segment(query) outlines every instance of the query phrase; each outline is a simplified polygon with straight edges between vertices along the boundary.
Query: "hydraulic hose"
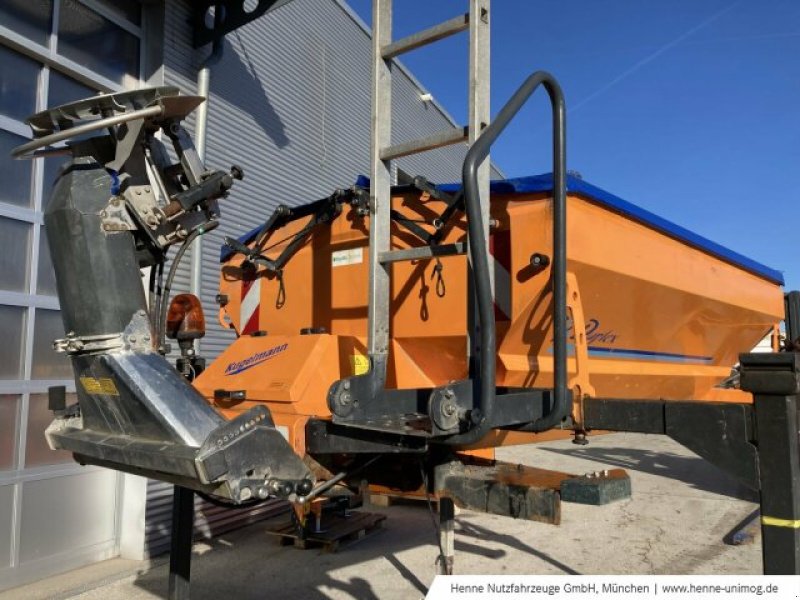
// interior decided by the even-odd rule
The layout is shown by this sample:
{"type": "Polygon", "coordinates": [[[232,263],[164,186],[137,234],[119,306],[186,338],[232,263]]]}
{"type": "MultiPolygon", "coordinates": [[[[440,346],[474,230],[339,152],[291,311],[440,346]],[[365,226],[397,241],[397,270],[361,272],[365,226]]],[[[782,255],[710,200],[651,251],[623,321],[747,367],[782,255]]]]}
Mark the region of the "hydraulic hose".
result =
{"type": "Polygon", "coordinates": [[[475,443],[488,433],[494,422],[496,391],[496,331],[489,265],[478,184],[478,168],[486,158],[492,145],[540,85],[545,87],[551,101],[553,136],[553,252],[552,271],[554,339],[554,400],[549,414],[521,427],[528,431],[543,431],[560,424],[569,412],[566,384],[567,375],[566,354],[567,327],[566,320],[566,114],[563,93],[556,79],[548,72],[538,71],[528,77],[469,150],[463,164],[462,177],[467,217],[470,256],[474,276],[480,334],[480,362],[479,401],[477,410],[473,409],[472,428],[447,439],[446,444],[463,446],[475,443]]]}
{"type": "Polygon", "coordinates": [[[189,234],[184,242],[179,248],[173,260],[162,292],[158,314],[158,322],[156,323],[157,337],[157,349],[163,348],[165,343],[166,323],[169,304],[171,287],[179,265],[186,250],[190,247],[192,243],[203,231],[202,229],[196,229],[189,234]]]}

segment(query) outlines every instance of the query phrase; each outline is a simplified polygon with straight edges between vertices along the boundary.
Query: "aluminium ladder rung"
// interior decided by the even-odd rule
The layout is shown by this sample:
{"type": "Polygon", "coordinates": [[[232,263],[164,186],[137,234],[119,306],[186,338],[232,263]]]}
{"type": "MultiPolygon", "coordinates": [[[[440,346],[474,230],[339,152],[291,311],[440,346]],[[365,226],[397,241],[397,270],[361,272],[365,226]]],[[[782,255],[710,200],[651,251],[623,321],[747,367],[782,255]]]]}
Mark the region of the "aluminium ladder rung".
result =
{"type": "Polygon", "coordinates": [[[382,57],[387,60],[391,59],[397,56],[423,46],[437,41],[465,30],[469,28],[469,24],[470,14],[466,13],[412,35],[406,37],[387,45],[382,48],[382,57]]]}
{"type": "Polygon", "coordinates": [[[441,147],[463,142],[467,142],[469,137],[469,131],[467,127],[454,127],[449,130],[445,130],[423,138],[393,145],[383,148],[380,153],[380,159],[386,161],[435,149],[441,147]]]}
{"type": "Polygon", "coordinates": [[[401,261],[406,261],[424,259],[442,256],[450,256],[466,254],[466,243],[462,242],[455,242],[457,243],[429,246],[425,246],[392,251],[382,252],[379,256],[379,261],[383,264],[401,261]]]}

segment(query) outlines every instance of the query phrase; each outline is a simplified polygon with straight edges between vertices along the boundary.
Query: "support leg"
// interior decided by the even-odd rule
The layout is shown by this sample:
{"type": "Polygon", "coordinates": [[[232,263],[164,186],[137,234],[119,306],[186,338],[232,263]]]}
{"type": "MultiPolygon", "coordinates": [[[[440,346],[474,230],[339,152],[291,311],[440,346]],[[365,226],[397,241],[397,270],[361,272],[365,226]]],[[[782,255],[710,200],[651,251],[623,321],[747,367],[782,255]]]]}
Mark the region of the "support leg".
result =
{"type": "Polygon", "coordinates": [[[778,396],[756,395],[755,400],[759,445],[759,458],[761,485],[761,509],[764,574],[770,575],[789,574],[800,575],[800,447],[798,440],[797,396],[778,396]]]}
{"type": "Polygon", "coordinates": [[[169,583],[168,600],[190,600],[190,577],[194,511],[194,491],[176,485],[174,488],[172,518],[169,583]]]}
{"type": "Polygon", "coordinates": [[[765,575],[800,575],[800,435],[798,431],[798,392],[800,388],[800,353],[780,353],[760,355],[742,355],[742,388],[754,393],[761,500],[762,549],[765,575]]]}
{"type": "Polygon", "coordinates": [[[439,557],[439,573],[445,575],[452,575],[454,563],[454,543],[455,539],[454,518],[454,504],[452,499],[445,497],[440,497],[439,502],[439,514],[440,544],[443,551],[444,555],[439,557]]]}

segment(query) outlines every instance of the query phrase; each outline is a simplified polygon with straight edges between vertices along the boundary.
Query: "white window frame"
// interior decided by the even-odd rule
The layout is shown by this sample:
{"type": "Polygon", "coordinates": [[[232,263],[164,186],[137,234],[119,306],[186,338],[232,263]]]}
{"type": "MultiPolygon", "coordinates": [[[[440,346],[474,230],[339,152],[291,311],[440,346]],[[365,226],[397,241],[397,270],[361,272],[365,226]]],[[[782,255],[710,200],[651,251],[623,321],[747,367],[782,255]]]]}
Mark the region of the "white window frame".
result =
{"type": "MultiPolygon", "coordinates": [[[[12,513],[11,567],[0,567],[0,575],[12,572],[19,566],[19,554],[22,502],[22,484],[26,482],[86,473],[88,469],[72,462],[26,468],[24,464],[27,444],[27,427],[31,394],[46,394],[50,386],[64,385],[69,393],[75,393],[74,379],[32,380],[33,340],[36,313],[38,309],[56,310],[60,308],[58,298],[37,293],[40,240],[43,223],[42,213],[44,161],[36,160],[33,168],[32,207],[22,207],[0,202],[0,216],[31,225],[29,279],[26,293],[0,291],[0,304],[26,308],[25,326],[23,330],[24,349],[22,380],[0,380],[0,394],[19,396],[16,427],[16,452],[14,468],[0,472],[0,486],[14,485],[14,503],[12,513]]],[[[56,53],[61,2],[79,2],[139,39],[139,70],[135,84],[141,85],[144,77],[146,36],[144,10],[141,4],[140,26],[132,23],[99,0],[53,0],[50,34],[46,45],[41,45],[0,24],[0,44],[24,56],[41,63],[37,84],[36,112],[47,108],[51,70],[55,70],[85,85],[104,92],[118,92],[127,89],[122,85],[56,53]]],[[[30,139],[30,128],[22,121],[0,115],[0,129],[30,139]]],[[[118,554],[121,523],[119,506],[122,501],[124,478],[118,474],[116,488],[117,519],[113,553],[118,554]]]]}

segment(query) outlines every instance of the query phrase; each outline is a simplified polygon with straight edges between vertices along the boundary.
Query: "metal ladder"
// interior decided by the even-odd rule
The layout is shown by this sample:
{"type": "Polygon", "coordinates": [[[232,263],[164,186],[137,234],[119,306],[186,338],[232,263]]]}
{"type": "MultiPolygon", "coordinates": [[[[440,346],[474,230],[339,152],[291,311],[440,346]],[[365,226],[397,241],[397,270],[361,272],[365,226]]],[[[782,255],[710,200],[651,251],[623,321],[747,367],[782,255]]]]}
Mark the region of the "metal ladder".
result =
{"type": "MultiPolygon", "coordinates": [[[[373,0],[373,20],[370,199],[371,203],[369,250],[368,350],[374,375],[384,383],[390,338],[390,299],[391,291],[390,270],[392,262],[422,257],[417,252],[408,257],[408,251],[390,251],[390,212],[392,176],[391,160],[461,142],[474,143],[490,120],[490,0],[469,0],[469,12],[396,41],[392,41],[392,0],[373,0]],[[413,141],[392,145],[392,60],[402,54],[458,33],[469,29],[469,124],[465,127],[456,127],[413,141]]],[[[487,157],[478,170],[479,197],[486,199],[481,211],[488,251],[490,162],[487,157]]],[[[478,349],[470,339],[470,354],[474,363],[478,349]]],[[[469,310],[470,320],[475,311],[469,310]]],[[[471,323],[468,331],[474,331],[471,323]]]]}

